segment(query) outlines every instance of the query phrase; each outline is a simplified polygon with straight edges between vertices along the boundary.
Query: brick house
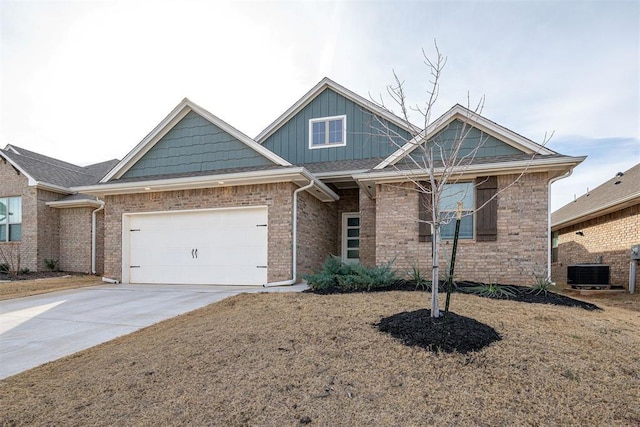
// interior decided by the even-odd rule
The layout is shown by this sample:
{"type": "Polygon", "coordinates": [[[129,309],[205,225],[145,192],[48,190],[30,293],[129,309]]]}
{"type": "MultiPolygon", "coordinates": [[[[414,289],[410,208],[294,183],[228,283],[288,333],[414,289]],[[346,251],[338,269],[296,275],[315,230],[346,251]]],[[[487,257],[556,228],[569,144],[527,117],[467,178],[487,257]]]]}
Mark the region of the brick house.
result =
{"type": "Polygon", "coordinates": [[[7,145],[0,153],[0,263],[15,264],[12,268],[18,268],[16,257],[20,256],[19,268],[34,271],[46,269],[45,259],[59,261],[58,268],[69,272],[102,273],[102,212],[94,212],[104,204],[94,197],[75,193],[70,187],[96,183],[119,161],[113,160],[84,167],[71,164],[12,145],[7,145]]]}
{"type": "MultiPolygon", "coordinates": [[[[621,172],[606,182],[552,213],[551,220],[553,243],[552,279],[557,283],[567,283],[567,266],[582,263],[593,263],[600,262],[610,266],[610,280],[612,285],[621,285],[628,289],[631,259],[630,254],[631,246],[640,244],[640,163],[625,172],[621,172]]],[[[635,281],[640,283],[640,270],[637,269],[635,281]]]]}
{"type": "MultiPolygon", "coordinates": [[[[430,271],[431,230],[418,220],[427,210],[414,181],[424,178],[424,173],[411,165],[420,160],[414,146],[426,142],[450,147],[462,128],[469,132],[463,150],[479,148],[448,193],[463,194],[464,208],[470,213],[496,195],[486,208],[464,217],[457,269],[459,278],[520,284],[530,283],[532,272],[548,272],[549,181],[569,173],[584,158],[559,155],[457,104],[417,136],[404,121],[326,77],[253,139],[186,98],[97,183],[76,186],[71,189],[104,204],[104,277],[126,283],[274,284],[295,282],[302,274],[317,268],[330,253],[346,261],[372,265],[393,261],[393,267],[402,272],[415,265],[430,271]]],[[[441,246],[445,252],[450,245],[452,230],[446,227],[441,246]]]]}

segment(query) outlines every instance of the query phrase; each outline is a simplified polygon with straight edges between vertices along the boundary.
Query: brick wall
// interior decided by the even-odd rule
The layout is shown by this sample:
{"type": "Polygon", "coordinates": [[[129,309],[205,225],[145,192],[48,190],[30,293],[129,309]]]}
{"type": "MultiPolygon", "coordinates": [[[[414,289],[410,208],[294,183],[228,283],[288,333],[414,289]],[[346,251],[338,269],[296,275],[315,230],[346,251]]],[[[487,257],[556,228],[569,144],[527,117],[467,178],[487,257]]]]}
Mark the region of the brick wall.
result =
{"type": "MultiPolygon", "coordinates": [[[[458,280],[470,280],[508,284],[529,285],[533,283],[533,272],[545,274],[547,259],[547,212],[548,190],[546,173],[526,174],[511,187],[506,188],[518,176],[514,175],[498,176],[498,190],[502,191],[498,197],[498,236],[496,242],[476,242],[472,240],[459,240],[455,275],[458,280]]],[[[431,270],[431,242],[418,242],[418,224],[415,220],[418,216],[418,194],[411,183],[400,185],[377,185],[376,212],[376,263],[381,264],[395,259],[393,266],[401,273],[407,272],[415,264],[428,276],[431,270]]],[[[445,241],[441,245],[440,268],[446,268],[451,252],[451,244],[445,241]]]]}
{"type": "MultiPolygon", "coordinates": [[[[612,285],[622,285],[628,290],[630,266],[630,249],[632,245],[640,244],[640,204],[633,206],[558,230],[558,262],[552,265],[552,278],[555,282],[566,284],[567,280],[567,266],[579,263],[595,263],[598,257],[602,257],[602,263],[610,266],[610,281],[612,285]],[[582,230],[583,236],[575,234],[582,230]]],[[[637,268],[636,286],[640,286],[640,268],[637,268]]]]}
{"type": "Polygon", "coordinates": [[[298,250],[297,261],[298,277],[318,269],[329,254],[340,255],[339,248],[340,237],[336,231],[339,227],[339,216],[337,210],[341,208],[339,202],[324,203],[306,192],[301,192],[298,198],[298,250]]]}
{"type": "Polygon", "coordinates": [[[19,242],[0,242],[0,249],[6,252],[10,252],[16,254],[20,253],[21,257],[20,268],[27,268],[35,272],[38,268],[37,257],[37,204],[36,189],[28,186],[28,179],[15,170],[12,165],[7,162],[3,159],[0,159],[0,197],[7,197],[22,196],[22,240],[19,242]]]}
{"type": "Polygon", "coordinates": [[[91,261],[92,211],[96,208],[86,207],[81,208],[69,208],[59,210],[60,220],[60,251],[59,266],[61,270],[71,272],[91,273],[91,261]]]}
{"type": "Polygon", "coordinates": [[[122,213],[165,211],[263,205],[268,206],[268,255],[269,261],[268,280],[272,282],[290,279],[291,273],[292,248],[291,244],[292,234],[292,193],[298,187],[291,183],[270,184],[175,191],[109,196],[105,196],[104,236],[104,276],[121,279],[122,271],[122,213]]]}
{"type": "Polygon", "coordinates": [[[37,190],[37,264],[39,270],[46,270],[45,259],[49,259],[60,260],[60,211],[46,205],[47,202],[58,200],[65,195],[44,190],[37,190]]]}
{"type": "Polygon", "coordinates": [[[374,266],[376,263],[376,200],[370,198],[363,190],[359,190],[359,197],[360,225],[360,264],[367,266],[374,266]]]}

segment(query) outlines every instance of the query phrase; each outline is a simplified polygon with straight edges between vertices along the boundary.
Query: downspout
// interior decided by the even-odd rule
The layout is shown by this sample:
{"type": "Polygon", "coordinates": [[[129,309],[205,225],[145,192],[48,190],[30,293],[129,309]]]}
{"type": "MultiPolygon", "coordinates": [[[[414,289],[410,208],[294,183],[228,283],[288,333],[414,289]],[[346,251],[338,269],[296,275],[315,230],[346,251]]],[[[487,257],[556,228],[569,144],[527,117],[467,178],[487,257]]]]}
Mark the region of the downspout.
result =
{"type": "Polygon", "coordinates": [[[294,191],[293,196],[293,207],[292,218],[293,222],[292,233],[292,279],[278,282],[274,282],[263,284],[263,287],[281,286],[285,286],[292,285],[296,282],[297,276],[297,201],[298,193],[309,189],[313,187],[315,183],[312,179],[309,184],[294,191]]]}
{"type": "Polygon", "coordinates": [[[104,202],[97,199],[97,201],[101,203],[100,207],[92,211],[92,232],[91,255],[91,273],[95,275],[96,273],[96,246],[97,236],[96,213],[104,209],[104,202]]]}
{"type": "Polygon", "coordinates": [[[552,252],[551,249],[552,240],[551,221],[551,185],[555,182],[568,177],[572,175],[573,168],[566,173],[560,176],[551,179],[548,183],[548,207],[547,211],[548,217],[548,227],[547,258],[547,278],[549,282],[552,282],[551,277],[552,252]]]}

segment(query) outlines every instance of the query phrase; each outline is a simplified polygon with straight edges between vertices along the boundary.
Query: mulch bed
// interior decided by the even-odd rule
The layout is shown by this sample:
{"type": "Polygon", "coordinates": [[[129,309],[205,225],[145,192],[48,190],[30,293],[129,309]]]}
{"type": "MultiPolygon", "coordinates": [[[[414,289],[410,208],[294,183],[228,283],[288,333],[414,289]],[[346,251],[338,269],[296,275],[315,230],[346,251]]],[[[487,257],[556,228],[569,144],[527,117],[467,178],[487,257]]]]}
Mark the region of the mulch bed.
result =
{"type": "MultiPolygon", "coordinates": [[[[378,323],[374,325],[382,332],[388,333],[408,346],[416,346],[432,352],[443,352],[450,353],[455,352],[463,354],[478,351],[501,339],[500,335],[491,327],[474,319],[449,312],[446,336],[443,344],[442,337],[444,326],[444,318],[431,318],[431,310],[423,309],[410,312],[403,312],[384,318],[378,323]]],[[[597,305],[574,299],[570,297],[551,292],[541,293],[531,292],[531,288],[520,286],[508,286],[516,294],[512,296],[502,296],[494,299],[507,299],[520,302],[580,308],[591,311],[600,309],[597,305]]],[[[411,281],[399,280],[389,287],[372,289],[366,292],[410,291],[425,292],[430,290],[417,286],[411,281]]],[[[364,291],[338,288],[328,288],[328,289],[304,291],[323,295],[354,293],[364,291]]],[[[483,284],[466,281],[457,283],[452,292],[465,293],[470,293],[468,289],[483,284]]],[[[444,293],[444,284],[440,282],[439,291],[444,293]]]]}
{"type": "Polygon", "coordinates": [[[0,272],[0,281],[12,281],[29,280],[49,278],[60,277],[69,275],[72,273],[62,272],[40,271],[42,272],[37,272],[21,273],[17,275],[12,275],[5,273],[0,272]]]}

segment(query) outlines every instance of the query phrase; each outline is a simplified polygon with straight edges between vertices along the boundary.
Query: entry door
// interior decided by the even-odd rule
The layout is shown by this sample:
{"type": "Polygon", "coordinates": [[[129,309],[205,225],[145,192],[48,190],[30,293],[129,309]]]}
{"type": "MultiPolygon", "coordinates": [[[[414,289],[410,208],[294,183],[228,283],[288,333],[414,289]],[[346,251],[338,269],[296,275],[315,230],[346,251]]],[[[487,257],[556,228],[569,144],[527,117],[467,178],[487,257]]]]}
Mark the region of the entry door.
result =
{"type": "Polygon", "coordinates": [[[244,285],[259,285],[267,282],[267,207],[241,208],[129,215],[122,224],[128,228],[129,244],[123,251],[123,268],[128,270],[130,283],[209,284],[244,285]]]}
{"type": "Polygon", "coordinates": [[[342,259],[344,262],[355,263],[359,262],[360,232],[360,217],[359,213],[343,213],[342,218],[342,259]]]}

